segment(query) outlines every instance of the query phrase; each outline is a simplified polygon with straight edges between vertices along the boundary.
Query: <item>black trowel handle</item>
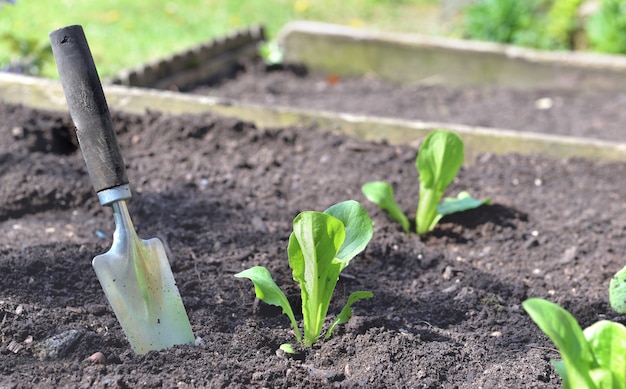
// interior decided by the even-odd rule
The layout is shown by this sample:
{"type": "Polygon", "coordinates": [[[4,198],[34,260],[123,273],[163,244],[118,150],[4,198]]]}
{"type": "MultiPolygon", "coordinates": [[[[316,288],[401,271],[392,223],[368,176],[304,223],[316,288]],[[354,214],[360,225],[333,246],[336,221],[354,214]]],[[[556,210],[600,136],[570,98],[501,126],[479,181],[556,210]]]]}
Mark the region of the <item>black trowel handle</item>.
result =
{"type": "Polygon", "coordinates": [[[53,31],[49,34],[53,53],[57,66],[64,92],[72,119],[77,129],[78,140],[94,187],[97,192],[129,183],[124,163],[113,127],[111,118],[100,80],[85,36],[82,27],[78,25],[73,25],[53,31]]]}

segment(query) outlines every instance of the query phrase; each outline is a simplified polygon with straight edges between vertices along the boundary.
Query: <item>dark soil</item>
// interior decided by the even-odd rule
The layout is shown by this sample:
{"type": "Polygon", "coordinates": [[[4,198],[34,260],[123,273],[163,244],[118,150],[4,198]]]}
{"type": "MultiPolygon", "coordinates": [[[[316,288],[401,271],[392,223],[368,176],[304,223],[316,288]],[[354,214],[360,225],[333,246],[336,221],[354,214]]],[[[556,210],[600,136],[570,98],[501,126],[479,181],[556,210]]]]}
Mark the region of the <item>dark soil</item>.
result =
{"type": "Polygon", "coordinates": [[[309,73],[302,66],[275,67],[268,70],[260,61],[242,64],[231,72],[228,77],[222,77],[188,88],[188,92],[211,95],[270,106],[280,106],[398,118],[508,129],[512,130],[593,138],[614,141],[626,142],[626,132],[623,125],[626,121],[626,92],[588,91],[523,90],[502,88],[456,87],[428,84],[398,84],[387,82],[375,77],[357,78],[339,78],[332,75],[309,73]]]}
{"type": "Polygon", "coordinates": [[[413,215],[418,199],[417,173],[413,167],[416,148],[364,142],[310,128],[256,128],[251,124],[209,115],[175,117],[152,112],[141,116],[113,113],[134,194],[129,209],[141,237],[160,237],[168,246],[169,258],[198,341],[196,346],[181,346],[140,356],[131,350],[91,268],[91,258],[109,249],[113,224],[111,209],[99,206],[74,138],[70,116],[0,103],[0,388],[101,387],[232,387],[497,388],[559,388],[561,382],[549,362],[559,354],[520,307],[528,297],[546,297],[570,310],[584,327],[604,318],[625,322],[607,304],[608,279],[623,266],[626,247],[626,185],[622,178],[626,165],[574,159],[556,160],[540,157],[483,155],[461,170],[448,195],[467,189],[478,198],[491,198],[494,204],[444,219],[433,232],[422,238],[402,233],[400,227],[364,199],[359,189],[364,182],[383,179],[393,184],[401,207],[413,215]],[[375,236],[365,252],[353,260],[340,279],[330,311],[333,318],[353,290],[371,290],[376,297],[354,304],[354,317],[331,337],[292,359],[276,351],[281,343],[294,342],[288,319],[275,308],[255,301],[252,283],[232,275],[253,265],[266,265],[292,302],[298,304],[299,292],[291,278],[286,249],[292,219],[302,210],[322,210],[345,199],[356,199],[366,206],[375,222],[375,236]],[[68,340],[55,357],[41,358],[41,343],[57,334],[68,340]],[[100,364],[87,358],[100,351],[106,359],[100,364]]]}

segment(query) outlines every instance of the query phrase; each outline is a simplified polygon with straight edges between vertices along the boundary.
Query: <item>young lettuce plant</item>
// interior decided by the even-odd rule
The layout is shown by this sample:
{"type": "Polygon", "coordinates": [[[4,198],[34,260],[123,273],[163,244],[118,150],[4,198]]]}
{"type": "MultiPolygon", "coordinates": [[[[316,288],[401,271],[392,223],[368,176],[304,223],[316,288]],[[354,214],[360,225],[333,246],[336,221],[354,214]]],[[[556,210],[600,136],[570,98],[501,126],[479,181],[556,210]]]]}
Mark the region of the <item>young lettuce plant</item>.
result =
{"type": "MultiPolygon", "coordinates": [[[[457,198],[447,198],[440,204],[441,199],[447,188],[456,176],[464,160],[464,146],[460,137],[452,131],[436,130],[427,136],[421,146],[417,156],[415,166],[419,174],[420,187],[418,204],[415,221],[416,225],[416,231],[420,236],[431,231],[443,216],[454,213],[476,208],[484,204],[490,204],[490,199],[478,200],[474,198],[466,191],[461,192],[457,198]]],[[[376,204],[402,225],[403,230],[408,234],[410,229],[408,217],[403,213],[395,200],[392,187],[387,183],[380,181],[366,183],[362,187],[362,192],[368,200],[376,204]]]]}
{"type": "Polygon", "coordinates": [[[562,360],[558,361],[551,361],[557,372],[562,377],[564,389],[575,389],[579,388],[598,389],[604,388],[619,389],[626,389],[626,327],[618,323],[605,320],[599,321],[588,327],[583,331],[574,317],[568,312],[556,304],[543,299],[532,298],[523,302],[523,307],[531,318],[552,341],[559,350],[562,360]]]}
{"type": "Polygon", "coordinates": [[[625,267],[616,273],[610,282],[609,289],[609,299],[611,307],[617,312],[621,314],[626,313],[626,267],[625,267]]]}
{"type": "Polygon", "coordinates": [[[405,233],[410,233],[410,223],[408,218],[397,203],[395,199],[392,186],[385,182],[381,181],[376,181],[374,182],[368,182],[362,186],[362,191],[366,198],[388,214],[392,219],[400,223],[405,233]]]}
{"type": "MultiPolygon", "coordinates": [[[[269,304],[281,307],[283,311],[290,319],[297,341],[308,348],[319,339],[332,296],[341,272],[357,254],[363,251],[373,236],[373,224],[366,210],[356,201],[349,200],[334,205],[323,212],[302,212],[293,220],[293,231],[290,236],[287,251],[293,278],[300,286],[301,292],[304,336],[302,336],[291,306],[285,295],[273,280],[269,271],[264,267],[256,266],[235,274],[235,277],[250,279],[254,285],[256,297],[269,304]]],[[[354,302],[373,297],[372,292],[358,291],[352,293],[340,313],[325,334],[325,339],[329,338],[337,325],[347,322],[352,314],[351,307],[354,302]]]]}
{"type": "Polygon", "coordinates": [[[268,41],[260,46],[259,51],[260,56],[264,60],[265,64],[269,66],[280,65],[283,63],[284,55],[284,51],[276,41],[268,41]]]}

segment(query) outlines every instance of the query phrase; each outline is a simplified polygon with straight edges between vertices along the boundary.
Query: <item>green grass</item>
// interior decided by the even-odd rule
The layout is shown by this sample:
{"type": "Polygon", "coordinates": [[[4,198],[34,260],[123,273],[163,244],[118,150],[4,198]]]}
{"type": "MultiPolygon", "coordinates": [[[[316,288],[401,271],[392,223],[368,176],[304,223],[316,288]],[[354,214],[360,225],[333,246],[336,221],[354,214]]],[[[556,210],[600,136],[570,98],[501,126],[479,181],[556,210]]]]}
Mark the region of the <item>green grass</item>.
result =
{"type": "MultiPolygon", "coordinates": [[[[15,4],[3,5],[0,9],[0,66],[5,65],[14,57],[19,56],[19,48],[10,46],[10,41],[31,42],[31,46],[48,44],[48,32],[72,24],[81,24],[85,30],[98,70],[102,77],[109,77],[124,69],[130,68],[181,50],[214,37],[224,35],[233,30],[257,24],[264,25],[270,38],[275,36],[286,23],[293,20],[316,20],[360,27],[375,28],[391,31],[418,32],[432,32],[439,27],[433,16],[437,14],[439,8],[437,0],[203,0],[170,1],[162,0],[104,0],[94,1],[72,0],[42,1],[16,0],[15,4]]],[[[57,78],[56,68],[50,57],[42,67],[42,76],[57,78]]]]}

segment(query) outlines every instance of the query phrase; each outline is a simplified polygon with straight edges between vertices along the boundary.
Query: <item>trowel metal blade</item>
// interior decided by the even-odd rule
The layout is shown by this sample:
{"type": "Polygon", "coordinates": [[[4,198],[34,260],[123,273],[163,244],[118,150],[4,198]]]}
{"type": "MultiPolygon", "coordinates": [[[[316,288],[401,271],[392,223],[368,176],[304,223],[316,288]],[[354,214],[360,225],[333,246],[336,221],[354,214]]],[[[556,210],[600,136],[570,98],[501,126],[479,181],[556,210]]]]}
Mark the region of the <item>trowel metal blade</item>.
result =
{"type": "Polygon", "coordinates": [[[152,350],[158,350],[181,344],[194,344],[194,337],[190,323],[172,273],[162,242],[156,238],[142,240],[132,233],[130,238],[116,242],[115,237],[112,248],[106,253],[95,257],[92,264],[102,287],[134,351],[139,354],[144,354],[152,350]]]}

